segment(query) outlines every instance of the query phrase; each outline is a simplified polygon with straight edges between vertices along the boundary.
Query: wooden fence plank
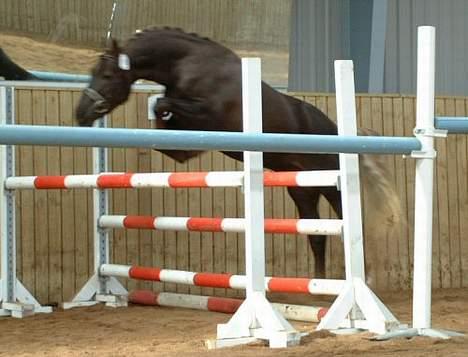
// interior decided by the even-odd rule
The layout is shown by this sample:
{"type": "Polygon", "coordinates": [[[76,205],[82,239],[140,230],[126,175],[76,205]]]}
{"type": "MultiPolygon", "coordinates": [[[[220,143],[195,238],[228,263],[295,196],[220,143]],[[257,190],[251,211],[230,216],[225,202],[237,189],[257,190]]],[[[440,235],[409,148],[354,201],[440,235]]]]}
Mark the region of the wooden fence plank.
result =
{"type": "MultiPolygon", "coordinates": [[[[89,245],[89,234],[88,223],[92,216],[92,212],[89,212],[89,204],[90,194],[87,189],[78,189],[73,191],[74,196],[75,210],[75,251],[76,257],[75,261],[76,281],[76,287],[78,289],[85,284],[89,277],[89,266],[91,257],[89,255],[90,248],[89,245]]],[[[87,162],[90,152],[87,148],[75,148],[73,152],[73,174],[84,174],[89,173],[88,168],[88,162],[87,162]]],[[[79,99],[80,93],[74,91],[73,96],[73,106],[75,108],[79,99]]]]}
{"type": "MultiPolygon", "coordinates": [[[[62,266],[62,281],[63,297],[64,301],[70,301],[76,292],[75,282],[76,278],[75,262],[76,258],[75,247],[75,232],[74,228],[76,224],[81,224],[81,222],[75,222],[74,190],[63,190],[61,193],[61,212],[62,218],[61,222],[62,240],[61,253],[63,265],[62,266]]],[[[73,116],[72,109],[72,93],[68,91],[59,91],[60,125],[70,125],[73,116]]],[[[62,174],[74,174],[74,148],[70,147],[60,147],[60,166],[62,174]]]]}
{"type": "MultiPolygon", "coordinates": [[[[112,251],[111,261],[117,264],[127,264],[127,250],[126,246],[127,240],[126,230],[120,229],[114,229],[111,233],[110,242],[112,251]]],[[[109,150],[108,158],[109,162],[109,169],[114,172],[127,172],[125,156],[126,149],[122,148],[114,148],[109,150]]],[[[111,191],[111,197],[109,207],[111,214],[120,215],[127,214],[126,209],[126,190],[120,190],[116,189],[111,191]]],[[[112,114],[107,125],[116,128],[125,127],[125,112],[124,107],[118,107],[112,114]]],[[[123,283],[127,286],[127,280],[123,283]]]]}
{"type": "MultiPolygon", "coordinates": [[[[408,239],[408,255],[411,267],[413,263],[414,247],[414,183],[415,163],[413,159],[409,158],[405,160],[407,177],[407,193],[406,197],[408,210],[408,220],[410,227],[410,239],[408,239]]],[[[414,97],[403,97],[403,116],[404,136],[412,136],[415,123],[415,101],[414,97]]]]}
{"type": "MultiPolygon", "coordinates": [[[[456,135],[454,139],[456,141],[458,177],[457,176],[458,192],[457,202],[458,204],[458,223],[459,227],[457,239],[458,245],[458,251],[460,262],[460,286],[467,286],[466,282],[468,282],[468,245],[466,237],[468,236],[468,178],[467,151],[467,135],[456,135]]],[[[460,116],[466,116],[466,99],[455,99],[455,115],[460,116]]],[[[448,140],[454,140],[450,138],[448,140]]]]}
{"type": "MultiPolygon", "coordinates": [[[[386,242],[387,245],[388,267],[386,282],[384,289],[388,290],[390,286],[396,286],[399,282],[399,243],[398,238],[400,235],[400,228],[399,223],[393,224],[394,220],[398,220],[398,217],[386,217],[390,222],[381,222],[384,226],[388,227],[387,231],[386,242]]],[[[395,136],[393,121],[389,119],[393,118],[393,98],[386,97],[382,99],[382,134],[386,136],[395,136]]],[[[398,192],[396,186],[396,171],[395,167],[396,163],[396,156],[383,155],[378,158],[385,162],[385,166],[389,169],[391,175],[390,179],[395,188],[396,192],[398,192]]]]}
{"type": "MultiPolygon", "coordinates": [[[[228,273],[237,274],[238,270],[238,245],[239,235],[236,233],[225,233],[224,237],[226,244],[226,249],[224,254],[226,255],[226,272],[228,273]]],[[[224,211],[224,217],[237,217],[237,191],[240,188],[226,188],[224,199],[225,204],[224,211]]],[[[229,171],[236,171],[236,164],[234,160],[225,156],[224,158],[224,170],[229,171]]],[[[238,295],[236,291],[232,289],[227,289],[227,296],[232,297],[237,297],[238,295]]]]}
{"type": "MultiPolygon", "coordinates": [[[[38,258],[35,263],[34,272],[35,270],[36,296],[41,301],[48,301],[49,285],[49,254],[48,249],[49,245],[48,228],[48,208],[47,191],[35,191],[34,215],[35,219],[34,225],[35,243],[35,254],[38,258]]],[[[33,116],[33,125],[39,125],[46,124],[46,114],[45,91],[34,91],[32,96],[33,104],[33,108],[32,112],[33,116]]],[[[47,147],[35,147],[33,153],[33,166],[35,175],[47,175],[47,161],[46,159],[47,147]]]]}
{"type": "MultiPolygon", "coordinates": [[[[126,244],[126,254],[127,252],[126,262],[132,264],[140,264],[139,248],[138,246],[139,230],[126,230],[127,243],[126,244]]],[[[130,128],[137,127],[137,107],[136,94],[132,94],[126,103],[125,110],[125,127],[130,128]]],[[[139,200],[138,199],[139,195],[138,190],[126,190],[126,209],[125,214],[132,215],[138,215],[139,200]]],[[[125,149],[125,172],[138,172],[138,149],[125,149]]],[[[141,283],[131,279],[128,283],[128,288],[131,290],[140,288],[141,283]]]]}
{"type": "MultiPolygon", "coordinates": [[[[180,231],[176,233],[176,252],[177,256],[176,261],[176,269],[181,270],[187,271],[189,267],[189,245],[190,233],[188,232],[180,231]]],[[[175,216],[185,217],[189,216],[188,206],[189,188],[180,188],[175,190],[176,196],[176,209],[175,216]]],[[[184,172],[188,171],[188,163],[176,163],[175,171],[184,172]]],[[[177,288],[177,292],[182,293],[188,293],[190,288],[186,285],[180,284],[177,288]]]]}
{"type": "MultiPolygon", "coordinates": [[[[53,302],[58,302],[63,301],[62,290],[62,272],[61,268],[63,264],[62,259],[62,209],[61,192],[58,190],[51,190],[47,192],[47,202],[48,236],[49,270],[51,273],[49,277],[49,292],[48,301],[53,302]]],[[[59,93],[56,91],[46,91],[46,120],[48,124],[55,125],[59,125],[59,93]]],[[[61,173],[60,160],[60,147],[47,147],[47,175],[58,175],[61,173]]]]}
{"type": "MultiPolygon", "coordinates": [[[[209,232],[203,232],[201,235],[201,268],[203,272],[210,272],[214,271],[214,240],[215,238],[213,233],[209,232]]],[[[214,199],[213,189],[209,188],[207,189],[203,189],[201,204],[201,215],[204,217],[214,217],[213,201],[214,199]]],[[[213,153],[203,153],[200,159],[200,167],[201,171],[208,171],[213,170],[212,162],[213,158],[213,153]]],[[[202,288],[202,293],[205,295],[214,295],[214,288],[202,288]]]]}
{"type": "MultiPolygon", "coordinates": [[[[450,263],[450,236],[449,223],[448,200],[447,191],[448,193],[447,160],[447,145],[445,140],[437,142],[437,155],[438,153],[436,169],[438,182],[437,190],[438,200],[439,237],[440,264],[441,274],[441,282],[443,288],[450,286],[451,278],[450,263]]],[[[438,99],[436,102],[436,108],[445,112],[446,102],[438,99]]]]}
{"type": "MultiPolygon", "coordinates": [[[[458,184],[458,170],[459,168],[457,156],[457,140],[456,136],[446,139],[447,157],[447,192],[445,193],[448,200],[448,214],[449,236],[450,260],[450,264],[451,280],[449,284],[450,287],[461,287],[460,262],[460,245],[459,216],[458,203],[459,199],[458,184]]],[[[447,98],[445,106],[445,113],[450,116],[455,115],[455,101],[447,98]]]]}
{"type": "MultiPolygon", "coordinates": [[[[176,232],[166,231],[164,235],[164,244],[165,263],[164,268],[173,269],[177,269],[177,255],[176,236],[176,232]]],[[[176,216],[176,194],[175,189],[165,189],[164,192],[164,215],[169,216],[176,216]]],[[[164,157],[163,162],[163,170],[166,172],[175,172],[175,161],[167,157],[164,157]]],[[[171,283],[165,283],[165,291],[172,292],[176,292],[176,285],[171,283]]]]}
{"type": "MultiPolygon", "coordinates": [[[[226,239],[225,234],[221,232],[213,233],[213,272],[220,273],[225,271],[226,267],[226,258],[225,254],[226,244],[226,239]]],[[[225,217],[225,204],[224,200],[226,188],[213,188],[213,217],[225,217]]],[[[215,152],[217,153],[213,153],[212,171],[224,171],[224,161],[221,153],[215,152]]],[[[226,289],[218,288],[213,290],[216,296],[226,296],[226,289]]]]}
{"type": "MultiPolygon", "coordinates": [[[[20,192],[17,202],[19,216],[17,220],[19,227],[17,225],[17,232],[19,235],[17,238],[17,243],[21,253],[20,258],[17,263],[17,268],[20,272],[20,276],[24,285],[32,292],[36,295],[35,275],[34,268],[37,257],[35,253],[35,240],[34,221],[35,210],[34,209],[34,191],[29,190],[25,190],[20,192]]],[[[16,121],[18,124],[31,125],[33,121],[33,104],[32,91],[28,90],[17,90],[15,98],[16,102],[16,121]]],[[[34,174],[33,155],[33,151],[31,146],[18,146],[16,152],[18,158],[16,172],[20,175],[29,176],[34,174]]]]}
{"type": "MultiPolygon", "coordinates": [[[[407,193],[407,177],[409,174],[406,170],[405,159],[401,156],[395,156],[395,183],[399,198],[402,212],[402,217],[400,217],[400,229],[395,232],[399,235],[394,240],[397,247],[398,269],[397,267],[398,279],[394,286],[397,290],[398,288],[405,289],[410,287],[410,277],[411,275],[409,269],[410,265],[409,258],[409,249],[408,242],[412,235],[410,232],[410,226],[408,220],[408,203],[406,199],[407,193]]],[[[393,105],[392,112],[394,135],[397,136],[404,136],[403,107],[403,101],[401,97],[393,98],[393,105]]]]}
{"type": "MultiPolygon", "coordinates": [[[[201,233],[197,232],[191,232],[189,238],[188,245],[188,267],[190,271],[201,271],[202,267],[201,233]]],[[[198,217],[202,216],[201,211],[201,202],[204,198],[205,189],[193,188],[188,191],[188,212],[190,217],[198,217]]],[[[188,163],[188,172],[197,172],[201,171],[200,167],[201,163],[200,157],[191,159],[188,163]]],[[[190,288],[190,294],[201,294],[202,288],[194,286],[190,288]]]]}
{"type": "MultiPolygon", "coordinates": [[[[138,234],[139,252],[138,250],[139,262],[142,266],[152,266],[152,232],[149,230],[139,230],[138,234]]],[[[149,129],[150,127],[150,122],[148,121],[147,108],[147,100],[148,94],[144,93],[136,94],[136,108],[137,120],[136,127],[140,128],[149,129]]],[[[136,190],[138,195],[138,215],[152,215],[152,207],[151,196],[149,193],[149,189],[139,189],[141,190],[136,190]]],[[[138,172],[151,172],[151,160],[152,150],[148,149],[140,149],[136,150],[138,163],[137,168],[138,172]]],[[[142,282],[141,285],[143,289],[150,289],[154,285],[150,282],[142,282]]]]}

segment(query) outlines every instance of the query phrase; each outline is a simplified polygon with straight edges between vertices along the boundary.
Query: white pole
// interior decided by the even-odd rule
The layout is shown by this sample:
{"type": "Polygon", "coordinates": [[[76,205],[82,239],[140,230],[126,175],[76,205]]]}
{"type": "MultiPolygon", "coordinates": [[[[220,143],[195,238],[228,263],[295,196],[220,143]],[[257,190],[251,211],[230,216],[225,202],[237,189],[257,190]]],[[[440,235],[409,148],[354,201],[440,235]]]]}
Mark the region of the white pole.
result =
{"type": "MultiPolygon", "coordinates": [[[[263,153],[259,152],[244,152],[244,182],[245,216],[245,252],[247,284],[246,291],[247,298],[254,293],[265,295],[264,276],[265,276],[264,237],[264,208],[263,185],[263,153]]],[[[242,76],[243,124],[244,132],[253,133],[262,133],[262,127],[261,65],[259,58],[242,58],[242,76]]]]}
{"type": "MultiPolygon", "coordinates": [[[[346,279],[350,281],[354,278],[359,278],[365,281],[364,262],[364,252],[362,227],[360,187],[359,172],[359,159],[357,154],[339,154],[340,172],[340,178],[343,224],[343,234],[346,279]]],[[[357,127],[354,78],[353,62],[349,60],[337,60],[335,63],[335,73],[337,116],[338,135],[357,136],[357,127]]]]}
{"type": "Polygon", "coordinates": [[[434,84],[435,62],[435,28],[431,26],[422,26],[418,28],[417,77],[417,101],[415,134],[421,142],[423,155],[417,158],[416,164],[415,187],[415,226],[413,300],[413,327],[418,329],[431,328],[431,280],[432,258],[432,227],[433,205],[433,182],[434,160],[435,155],[433,134],[434,126],[434,84]]]}

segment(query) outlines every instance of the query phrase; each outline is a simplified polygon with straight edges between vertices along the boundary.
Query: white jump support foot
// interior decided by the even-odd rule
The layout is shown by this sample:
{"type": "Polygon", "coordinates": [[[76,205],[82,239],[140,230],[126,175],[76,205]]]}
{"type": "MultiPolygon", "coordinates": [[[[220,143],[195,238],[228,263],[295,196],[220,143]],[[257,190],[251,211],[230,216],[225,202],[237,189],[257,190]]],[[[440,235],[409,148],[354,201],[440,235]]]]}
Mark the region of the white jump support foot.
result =
{"type": "MultiPolygon", "coordinates": [[[[16,237],[15,214],[15,200],[14,191],[5,189],[4,184],[7,177],[14,176],[15,170],[15,156],[14,147],[10,145],[1,145],[0,150],[0,233],[1,264],[0,287],[0,316],[10,316],[20,318],[31,315],[35,313],[51,313],[53,308],[41,305],[16,277],[16,237]]],[[[0,124],[14,124],[14,88],[10,87],[0,87],[0,124]]]]}
{"type": "MultiPolygon", "coordinates": [[[[95,273],[81,289],[71,302],[66,302],[61,305],[65,309],[76,307],[90,306],[102,302],[111,307],[127,306],[127,300],[128,292],[116,278],[112,277],[104,277],[99,275],[99,269],[101,265],[109,263],[109,234],[108,230],[100,228],[98,223],[101,216],[109,214],[108,205],[108,194],[106,190],[98,189],[93,189],[93,198],[94,256],[94,263],[95,273]]],[[[106,148],[93,148],[93,170],[94,174],[108,172],[108,152],[106,148]]],[[[107,118],[105,117],[95,122],[95,126],[101,127],[105,127],[107,118]]]]}
{"type": "MultiPolygon", "coordinates": [[[[342,328],[364,330],[380,334],[395,330],[399,327],[399,322],[370,289],[365,285],[364,264],[364,254],[362,232],[361,205],[358,154],[339,154],[340,162],[341,179],[340,184],[342,201],[343,221],[343,235],[345,259],[346,284],[342,291],[318,326],[317,330],[324,329],[334,330],[342,328]]],[[[357,135],[353,65],[352,61],[335,61],[335,74],[338,135],[357,135]]]]}
{"type": "MultiPolygon", "coordinates": [[[[245,208],[245,252],[247,285],[246,290],[246,299],[227,324],[218,325],[217,332],[217,340],[207,345],[212,348],[217,348],[249,343],[257,339],[267,340],[270,347],[276,348],[297,345],[300,341],[300,335],[273,307],[267,300],[265,296],[265,285],[264,280],[265,272],[264,219],[263,175],[263,154],[259,152],[244,152],[244,186],[245,208]]],[[[262,132],[261,66],[259,58],[242,59],[242,82],[243,120],[244,132],[255,133],[262,132]]]]}

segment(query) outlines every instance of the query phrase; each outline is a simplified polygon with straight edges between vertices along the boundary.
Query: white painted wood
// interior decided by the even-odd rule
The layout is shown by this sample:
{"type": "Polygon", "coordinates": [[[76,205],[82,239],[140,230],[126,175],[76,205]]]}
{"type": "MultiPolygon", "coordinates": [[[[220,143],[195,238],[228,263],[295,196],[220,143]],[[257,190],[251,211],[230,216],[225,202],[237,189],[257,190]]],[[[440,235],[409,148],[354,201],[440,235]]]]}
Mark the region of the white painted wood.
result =
{"type": "MultiPolygon", "coordinates": [[[[340,168],[340,183],[342,204],[343,220],[343,233],[345,260],[346,280],[356,277],[364,279],[364,256],[362,236],[362,220],[361,216],[362,212],[361,205],[359,173],[359,160],[357,154],[339,154],[340,168]]],[[[354,83],[354,74],[352,61],[335,61],[336,104],[337,108],[337,123],[339,135],[357,136],[357,128],[354,83]]]]}
{"type": "Polygon", "coordinates": [[[9,177],[5,179],[5,188],[8,189],[31,189],[35,188],[34,183],[35,180],[37,176],[24,176],[20,177],[9,177]]]}
{"type": "Polygon", "coordinates": [[[187,223],[189,219],[188,217],[157,217],[155,220],[154,225],[156,229],[161,230],[177,230],[186,231],[188,230],[187,225],[187,223]]]}
{"type": "Polygon", "coordinates": [[[418,47],[416,121],[415,133],[422,144],[422,151],[426,152],[427,156],[416,159],[415,192],[415,225],[413,296],[413,328],[431,328],[431,298],[432,242],[433,189],[434,159],[434,137],[430,135],[434,128],[434,105],[435,43],[435,28],[430,26],[420,26],[418,30],[418,47]]]}
{"type": "Polygon", "coordinates": [[[129,278],[129,272],[131,268],[131,266],[115,264],[104,264],[100,266],[99,270],[99,274],[102,276],[111,276],[118,277],[129,278]]]}
{"type": "Polygon", "coordinates": [[[317,171],[303,171],[298,173],[296,177],[296,181],[298,186],[329,187],[333,186],[337,186],[340,174],[340,170],[319,170],[317,171]]]}
{"type": "Polygon", "coordinates": [[[123,228],[124,226],[124,220],[126,216],[124,215],[104,215],[106,216],[101,216],[98,221],[98,225],[103,228],[123,228]]]}
{"type": "Polygon", "coordinates": [[[190,285],[194,285],[194,278],[196,274],[197,273],[185,271],[172,270],[168,269],[162,269],[159,275],[161,281],[164,282],[170,282],[183,284],[190,285]]]}
{"type": "Polygon", "coordinates": [[[172,173],[145,173],[143,174],[134,174],[130,180],[132,187],[169,187],[169,177],[172,173]]]}

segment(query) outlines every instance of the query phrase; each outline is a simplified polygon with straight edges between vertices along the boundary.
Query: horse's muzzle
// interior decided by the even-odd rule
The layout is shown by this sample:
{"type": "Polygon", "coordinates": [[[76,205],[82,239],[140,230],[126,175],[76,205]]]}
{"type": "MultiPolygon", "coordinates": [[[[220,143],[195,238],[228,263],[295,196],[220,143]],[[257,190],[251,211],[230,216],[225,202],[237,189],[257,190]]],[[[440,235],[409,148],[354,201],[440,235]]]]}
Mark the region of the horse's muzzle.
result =
{"type": "Polygon", "coordinates": [[[94,90],[90,88],[86,88],[83,92],[77,107],[76,106],[75,115],[79,125],[82,126],[91,126],[95,120],[110,112],[110,106],[108,102],[99,93],[94,90]]]}

